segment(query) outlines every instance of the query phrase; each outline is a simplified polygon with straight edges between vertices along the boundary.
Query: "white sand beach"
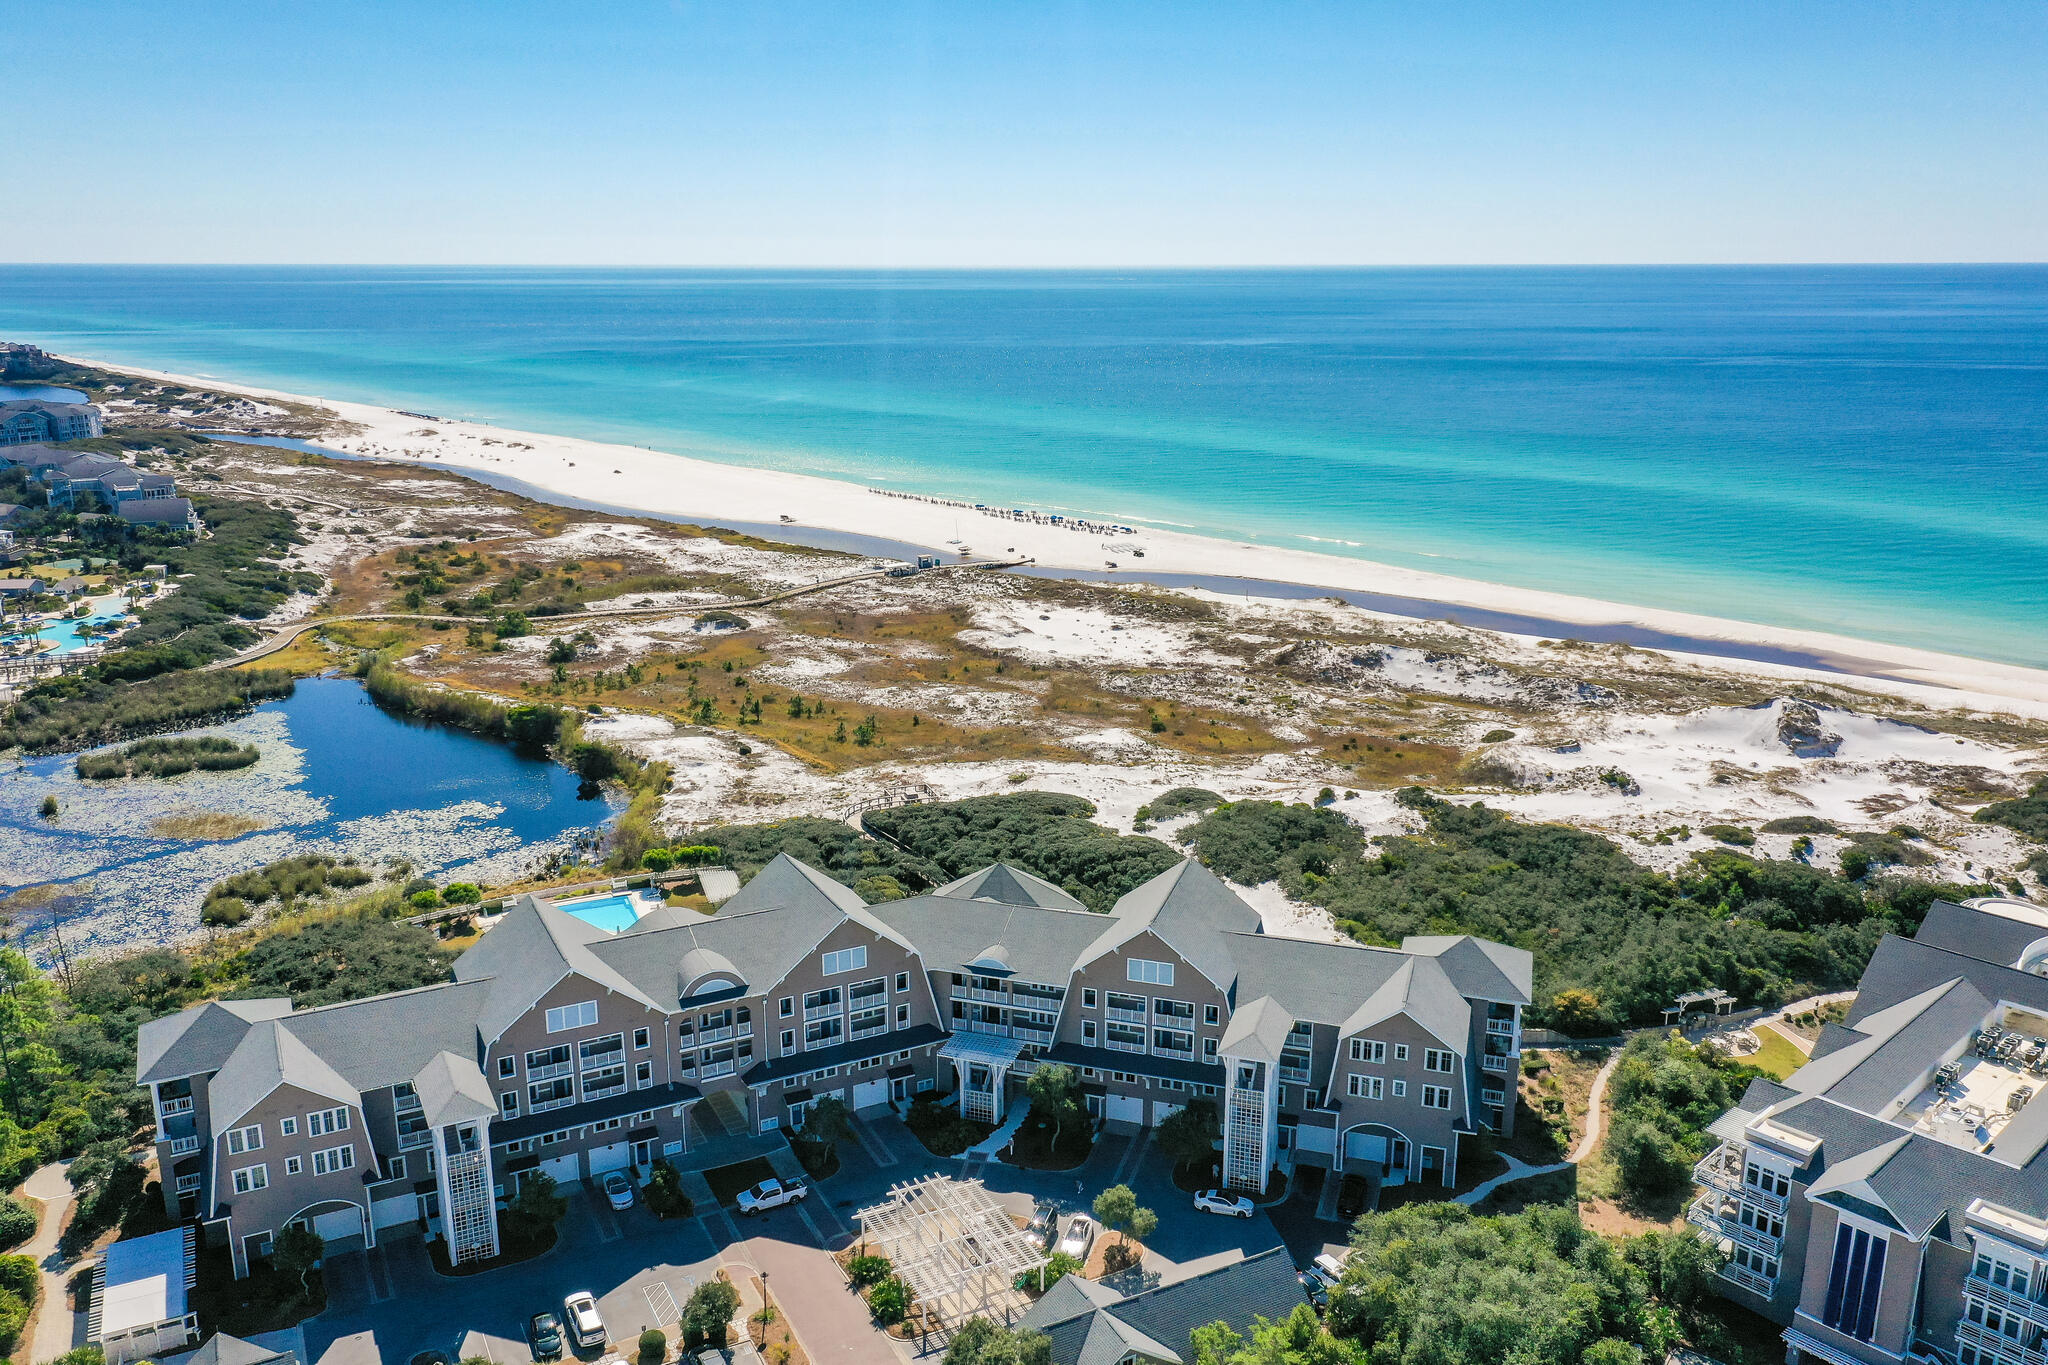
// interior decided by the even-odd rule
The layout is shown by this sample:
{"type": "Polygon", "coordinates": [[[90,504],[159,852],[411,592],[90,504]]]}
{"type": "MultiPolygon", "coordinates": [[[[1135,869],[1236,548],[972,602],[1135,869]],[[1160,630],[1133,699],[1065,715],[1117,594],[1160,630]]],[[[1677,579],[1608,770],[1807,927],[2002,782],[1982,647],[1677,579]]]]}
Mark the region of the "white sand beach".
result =
{"type": "MultiPolygon", "coordinates": [[[[514,480],[557,495],[708,524],[790,522],[797,526],[891,538],[952,550],[955,537],[980,560],[1030,559],[1041,567],[1101,571],[1112,560],[1135,581],[1160,574],[1228,576],[1398,596],[1591,627],[1622,623],[1679,636],[1796,651],[1858,676],[1859,686],[1899,693],[1930,705],[2048,716],[2048,671],[1811,631],[1797,630],[1490,583],[1357,559],[1150,529],[1123,536],[999,518],[954,503],[881,493],[841,481],[619,445],[412,414],[366,404],[262,389],[228,380],[125,367],[77,356],[76,362],[191,387],[322,405],[359,431],[320,439],[321,444],[356,455],[422,461],[514,480]]],[[[1826,670],[1699,655],[1685,656],[1750,674],[1829,677],[1826,670]]]]}

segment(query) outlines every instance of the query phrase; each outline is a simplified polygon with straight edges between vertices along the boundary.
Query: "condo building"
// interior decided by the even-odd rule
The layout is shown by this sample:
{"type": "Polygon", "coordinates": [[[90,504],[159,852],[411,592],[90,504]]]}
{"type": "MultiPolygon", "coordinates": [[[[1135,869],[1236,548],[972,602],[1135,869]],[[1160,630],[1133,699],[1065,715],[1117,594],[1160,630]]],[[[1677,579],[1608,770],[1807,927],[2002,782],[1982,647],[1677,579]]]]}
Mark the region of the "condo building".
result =
{"type": "Polygon", "coordinates": [[[2048,1365],[2048,1101],[2032,1103],[2048,1076],[2048,911],[2030,902],[1988,897],[1960,904],[1936,902],[1913,937],[1884,938],[1867,967],[1845,1023],[1825,1025],[1806,1064],[1781,1083],[1759,1078],[1712,1130],[1721,1142],[1695,1169],[1702,1191],[1688,1214],[1730,1257],[1721,1275],[1724,1294],[1784,1325],[1788,1362],[1871,1365],[1912,1360],[1968,1365],[2048,1365]]]}
{"type": "Polygon", "coordinates": [[[809,1108],[830,1095],[864,1110],[945,1094],[969,1117],[998,1125],[1019,1115],[1024,1077],[1050,1062],[1074,1066],[1090,1113],[1108,1127],[1153,1126],[1198,1097],[1219,1109],[1226,1183],[1253,1191],[1295,1164],[1363,1172],[1384,1183],[1454,1182],[1462,1138],[1509,1129],[1531,965],[1527,952],[1467,937],[1410,938],[1398,950],[1266,936],[1255,911],[1198,863],[1183,861],[1096,914],[1048,881],[995,865],[925,895],[873,905],[822,873],[780,855],[712,915],[659,906],[614,929],[578,916],[576,902],[520,898],[457,960],[449,983],[302,1011],[285,999],[211,1002],[144,1025],[138,1040],[138,1079],[154,1096],[165,1203],[246,1271],[284,1226],[304,1223],[337,1247],[419,1232],[445,1239],[454,1263],[496,1255],[499,1208],[535,1170],[565,1182],[684,1156],[720,1139],[800,1127],[809,1108]]]}

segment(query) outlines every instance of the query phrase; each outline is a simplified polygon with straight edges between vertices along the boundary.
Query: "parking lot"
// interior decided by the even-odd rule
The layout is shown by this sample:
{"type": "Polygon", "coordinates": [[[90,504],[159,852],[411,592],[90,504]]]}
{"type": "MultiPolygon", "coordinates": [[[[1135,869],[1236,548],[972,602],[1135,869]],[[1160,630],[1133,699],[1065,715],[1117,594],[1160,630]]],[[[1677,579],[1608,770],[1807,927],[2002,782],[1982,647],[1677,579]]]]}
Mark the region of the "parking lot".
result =
{"type": "Polygon", "coordinates": [[[855,1139],[841,1145],[841,1169],[801,1202],[752,1219],[701,1202],[691,1219],[659,1221],[641,1204],[616,1212],[590,1187],[573,1189],[555,1248],[535,1260],[463,1278],[438,1275],[418,1237],[387,1240],[374,1249],[332,1258],[327,1268],[329,1308],[305,1324],[306,1359],[316,1365],[400,1364],[425,1349],[522,1365],[531,1359],[523,1333],[527,1318],[580,1289],[596,1295],[616,1352],[631,1353],[639,1332],[656,1324],[670,1331],[689,1292],[722,1265],[768,1271],[772,1291],[816,1365],[894,1365],[911,1353],[868,1326],[865,1310],[843,1286],[828,1254],[854,1239],[856,1211],[885,1198],[891,1185],[937,1170],[981,1180],[1016,1212],[1027,1214],[1042,1201],[1082,1211],[1105,1186],[1126,1182],[1160,1218],[1140,1276],[1179,1275],[1284,1243],[1300,1264],[1343,1235],[1342,1225],[1317,1219],[1314,1199],[1295,1199],[1245,1220],[1196,1212],[1147,1134],[1104,1136],[1076,1172],[1028,1172],[1001,1163],[934,1159],[898,1121],[886,1114],[859,1120],[855,1139]]]}

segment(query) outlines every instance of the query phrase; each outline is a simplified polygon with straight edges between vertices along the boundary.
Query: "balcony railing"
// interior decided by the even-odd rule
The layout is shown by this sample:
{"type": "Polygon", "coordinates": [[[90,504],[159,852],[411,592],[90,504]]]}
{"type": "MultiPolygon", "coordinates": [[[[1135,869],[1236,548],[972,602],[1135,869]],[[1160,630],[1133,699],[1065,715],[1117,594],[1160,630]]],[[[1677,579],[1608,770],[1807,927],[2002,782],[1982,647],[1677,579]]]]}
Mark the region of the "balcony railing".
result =
{"type": "Polygon", "coordinates": [[[1284,1082],[1300,1084],[1307,1084],[1311,1079],[1311,1069],[1282,1066],[1279,1070],[1279,1079],[1284,1082]]]}
{"type": "Polygon", "coordinates": [[[2048,1330],[2048,1303],[2014,1293],[2008,1289],[1999,1287],[1984,1279],[1973,1274],[1965,1278],[1964,1288],[1966,1293],[1979,1297],[2007,1312],[2024,1317],[2048,1330]]]}
{"type": "Polygon", "coordinates": [[[578,1102],[575,1096],[571,1095],[552,1100],[532,1102],[528,1107],[528,1112],[534,1114],[544,1113],[570,1106],[578,1102]]]}
{"type": "Polygon", "coordinates": [[[1144,1009],[1133,1010],[1114,1007],[1107,1007],[1106,1014],[1108,1019],[1115,1022],[1143,1024],[1147,1022],[1148,1016],[1144,1009]]]}
{"type": "Polygon", "coordinates": [[[844,1011],[843,1004],[836,1001],[830,1004],[811,1006],[806,1006],[804,1010],[804,1020],[809,1022],[841,1015],[844,1011]]]}
{"type": "Polygon", "coordinates": [[[1739,1144],[1721,1143],[1694,1167],[1694,1181],[1706,1187],[1742,1197],[1781,1214],[1788,1206],[1788,1198],[1744,1183],[1744,1152],[1739,1144]]]}
{"type": "Polygon", "coordinates": [[[1051,1039],[1055,1031],[1054,1025],[1017,1017],[1010,1026],[1013,1036],[1042,1041],[1051,1039]]]}
{"type": "Polygon", "coordinates": [[[170,1139],[168,1146],[171,1156],[179,1156],[189,1154],[200,1150],[203,1145],[203,1140],[195,1135],[170,1139]]]}
{"type": "Polygon", "coordinates": [[[1722,1277],[1739,1286],[1765,1297],[1770,1297],[1775,1291],[1776,1281],[1736,1264],[1731,1261],[1723,1266],[1719,1272],[1722,1277]]]}
{"type": "Polygon", "coordinates": [[[702,1079],[715,1079],[733,1074],[735,1067],[735,1063],[729,1060],[703,1064],[698,1073],[702,1079]]]}
{"type": "Polygon", "coordinates": [[[1061,987],[1042,986],[1030,983],[1013,983],[1011,987],[1012,997],[1019,1000],[1032,1000],[1056,1007],[1064,998],[1065,990],[1061,987]]]}
{"type": "Polygon", "coordinates": [[[191,1113],[194,1106],[193,1099],[189,1094],[159,1101],[158,1110],[161,1117],[168,1117],[191,1113]]]}
{"type": "Polygon", "coordinates": [[[1512,1059],[1505,1055],[1485,1054],[1481,1060],[1483,1070],[1500,1073],[1510,1070],[1512,1059]]]}
{"type": "Polygon", "coordinates": [[[695,1043],[699,1045],[708,1045],[727,1040],[734,1036],[734,1029],[731,1025],[719,1028],[699,1030],[695,1038],[695,1043]]]}
{"type": "Polygon", "coordinates": [[[1502,1036],[1513,1037],[1517,1032],[1515,1021],[1511,1019],[1488,1018],[1486,1031],[1490,1034],[1502,1036]]]}
{"type": "Polygon", "coordinates": [[[2038,1346],[2029,1348],[2001,1333],[1990,1331],[1981,1324],[1972,1322],[1965,1318],[1958,1321],[1955,1328],[1958,1344],[1971,1344],[1995,1354],[1999,1359],[2016,1362],[2020,1365],[2048,1365],[2048,1351],[2038,1346]]]}
{"type": "Polygon", "coordinates": [[[621,1093],[628,1088],[623,1077],[612,1084],[586,1087],[582,1096],[585,1101],[593,1101],[621,1093]]]}
{"type": "Polygon", "coordinates": [[[882,1034],[888,1032],[888,1025],[886,1019],[869,1025],[854,1028],[850,1034],[850,1040],[857,1041],[882,1034]]]}
{"type": "Polygon", "coordinates": [[[1152,1055],[1169,1060],[1192,1061],[1194,1054],[1194,1049],[1190,1047],[1186,1049],[1177,1049],[1154,1044],[1151,1050],[1152,1055]]]}
{"type": "Polygon", "coordinates": [[[1105,1047],[1109,1050],[1118,1052],[1142,1054],[1146,1050],[1145,1045],[1142,1041],[1130,1042],[1117,1040],[1113,1038],[1105,1038],[1105,1047]]]}
{"type": "MultiPolygon", "coordinates": [[[[401,1133],[399,1140],[400,1150],[412,1150],[432,1145],[432,1129],[423,1129],[417,1132],[401,1133]]],[[[536,1107],[532,1112],[541,1112],[540,1108],[536,1107]]]]}
{"type": "Polygon", "coordinates": [[[574,1068],[573,1060],[565,1060],[560,1062],[537,1067],[529,1067],[527,1073],[528,1082],[538,1082],[556,1078],[570,1074],[574,1068]]]}
{"type": "Polygon", "coordinates": [[[971,1001],[1006,1005],[1011,1002],[1009,992],[969,986],[961,988],[953,993],[956,998],[963,997],[971,1001]]]}
{"type": "Polygon", "coordinates": [[[1726,1215],[1720,1205],[1721,1195],[1717,1192],[1711,1192],[1697,1198],[1687,1210],[1688,1220],[1714,1236],[1723,1237],[1775,1257],[1782,1253],[1782,1238],[1742,1224],[1737,1218],[1726,1215]]]}

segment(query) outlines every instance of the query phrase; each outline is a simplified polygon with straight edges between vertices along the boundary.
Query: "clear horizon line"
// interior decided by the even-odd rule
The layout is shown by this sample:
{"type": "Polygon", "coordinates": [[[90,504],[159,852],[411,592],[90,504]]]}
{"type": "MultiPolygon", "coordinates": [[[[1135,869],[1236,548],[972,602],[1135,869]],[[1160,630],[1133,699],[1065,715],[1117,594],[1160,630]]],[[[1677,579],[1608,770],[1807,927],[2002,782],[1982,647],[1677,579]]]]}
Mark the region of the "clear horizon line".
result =
{"type": "Polygon", "coordinates": [[[511,261],[463,262],[437,261],[178,261],[60,260],[0,261],[0,269],[85,268],[102,269],[364,269],[671,270],[748,272],[781,271],[897,273],[1048,273],[1102,271],[1145,272],[1213,272],[1232,271],[1299,272],[1348,270],[1757,269],[2015,268],[2048,266],[2048,258],[2034,259],[1755,260],[1751,261],[1596,261],[1225,263],[954,264],[626,262],[622,263],[511,261]]]}

